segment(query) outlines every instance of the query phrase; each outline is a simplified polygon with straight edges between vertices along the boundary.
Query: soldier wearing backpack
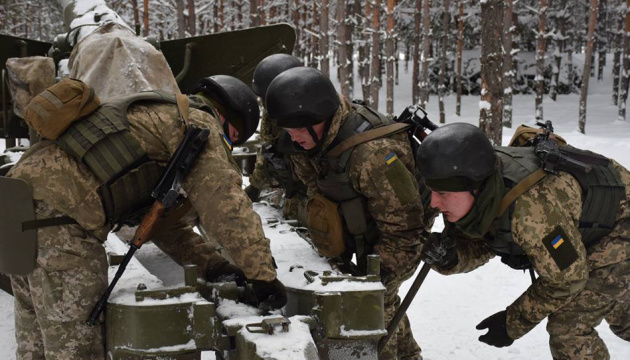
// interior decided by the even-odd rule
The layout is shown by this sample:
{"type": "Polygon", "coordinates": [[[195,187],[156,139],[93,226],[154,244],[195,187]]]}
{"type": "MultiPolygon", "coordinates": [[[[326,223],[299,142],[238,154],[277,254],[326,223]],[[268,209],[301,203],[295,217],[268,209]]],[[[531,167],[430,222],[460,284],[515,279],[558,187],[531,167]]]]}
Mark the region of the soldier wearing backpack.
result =
{"type": "MultiPolygon", "coordinates": [[[[268,240],[264,235],[260,219],[242,188],[241,174],[231,155],[232,144],[241,144],[252,135],[258,124],[259,112],[256,97],[240,80],[227,76],[213,76],[200,81],[195,91],[199,96],[188,97],[160,91],[136,92],[138,85],[143,90],[160,89],[160,82],[150,81],[158,75],[174,84],[171,72],[155,74],[151,66],[134,68],[134,77],[130,84],[106,84],[108,76],[101,73],[100,93],[106,96],[101,104],[91,87],[77,80],[65,80],[49,88],[33,99],[26,108],[24,120],[45,139],[30,148],[8,174],[13,182],[26,182],[33,192],[27,202],[34,205],[35,220],[20,224],[25,234],[35,235],[34,247],[23,253],[12,253],[10,261],[20,271],[12,276],[16,315],[17,359],[104,359],[103,317],[95,327],[85,324],[91,311],[107,287],[107,261],[103,243],[111,230],[123,225],[136,225],[153,202],[151,193],[165,166],[180,144],[187,129],[194,126],[210,130],[208,139],[181,187],[188,200],[164,219],[164,227],[154,232],[153,242],[180,264],[196,263],[201,277],[211,281],[230,276],[238,282],[250,279],[258,301],[266,308],[280,308],[286,303],[286,290],[276,276],[268,240]],[[231,256],[235,265],[228,264],[181,218],[187,202],[195,211],[209,236],[218,240],[231,256]]],[[[162,56],[146,42],[131,46],[126,36],[119,36],[116,47],[101,46],[102,55],[126,47],[152,60],[166,63],[162,56]]],[[[0,241],[14,240],[1,235],[0,241]]],[[[105,67],[115,72],[121,69],[105,67]]]]}
{"type": "Polygon", "coordinates": [[[630,197],[630,172],[614,161],[593,153],[562,145],[562,138],[554,138],[549,131],[530,146],[520,147],[494,147],[478,128],[469,124],[455,123],[438,128],[427,136],[420,147],[416,158],[418,167],[431,191],[431,206],[440,210],[445,217],[446,227],[442,233],[432,233],[422,251],[422,259],[443,274],[468,272],[486,263],[494,256],[500,256],[503,262],[515,269],[533,269],[539,276],[524,293],[505,309],[485,319],[477,326],[478,330],[489,329],[479,340],[495,347],[508,347],[547,317],[552,357],[557,360],[582,359],[602,360],[610,358],[605,344],[594,329],[605,318],[614,334],[630,342],[630,197]]]}
{"type": "MultiPolygon", "coordinates": [[[[385,322],[389,323],[399,304],[398,290],[401,283],[412,275],[418,266],[423,232],[430,225],[432,218],[427,219],[418,190],[418,183],[414,175],[414,159],[406,133],[383,115],[363,105],[353,104],[338,94],[329,79],[315,68],[297,67],[283,72],[272,81],[267,91],[266,102],[269,117],[288,132],[292,139],[295,155],[291,155],[297,176],[308,186],[307,222],[310,235],[320,254],[332,258],[336,258],[359,274],[366,271],[367,254],[378,254],[381,258],[382,281],[386,288],[385,299],[385,322]],[[357,264],[350,264],[356,254],[357,264]]],[[[382,359],[421,359],[420,349],[412,335],[408,319],[404,318],[397,332],[382,353],[382,359]]]]}

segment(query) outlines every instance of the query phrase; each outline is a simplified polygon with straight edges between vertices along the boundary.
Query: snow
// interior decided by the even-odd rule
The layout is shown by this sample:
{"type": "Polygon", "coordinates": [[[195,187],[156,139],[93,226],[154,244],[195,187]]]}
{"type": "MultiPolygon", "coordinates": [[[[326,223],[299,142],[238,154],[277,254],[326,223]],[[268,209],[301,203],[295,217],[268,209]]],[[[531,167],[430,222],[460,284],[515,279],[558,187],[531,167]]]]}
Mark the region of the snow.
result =
{"type": "MultiPolygon", "coordinates": [[[[501,349],[488,346],[478,341],[478,337],[484,333],[474,329],[481,320],[509,306],[530,284],[529,274],[510,269],[495,258],[484,266],[468,274],[445,276],[430,272],[408,311],[414,336],[422,348],[424,360],[454,360],[497,359],[508,360],[551,359],[545,321],[510,347],[501,349]]],[[[618,108],[611,103],[611,71],[608,65],[602,82],[593,80],[589,89],[586,134],[577,132],[579,98],[578,94],[560,95],[555,103],[545,96],[543,104],[545,120],[553,120],[555,130],[574,146],[591,150],[613,158],[630,169],[630,121],[617,121],[618,108]]],[[[331,285],[309,284],[303,275],[303,270],[313,270],[319,273],[330,268],[327,262],[316,254],[307,243],[293,232],[288,224],[266,220],[281,217],[281,213],[265,203],[257,203],[254,207],[263,221],[265,234],[271,241],[271,247],[278,266],[278,276],[289,287],[321,286],[323,291],[333,291],[331,285]]],[[[145,283],[149,289],[183,284],[182,270],[151,244],[146,244],[138,252],[112,295],[113,301],[124,301],[139,283],[145,283]],[[151,275],[147,269],[158,276],[151,275]]],[[[13,298],[0,291],[0,359],[15,360],[13,298]]],[[[534,96],[517,94],[513,98],[513,129],[504,128],[503,143],[507,143],[518,124],[535,125],[535,111],[534,96]]],[[[445,100],[447,122],[465,122],[477,125],[479,116],[479,96],[462,96],[462,116],[455,116],[455,94],[450,94],[445,100]]],[[[292,345],[309,341],[300,321],[292,318],[290,332],[282,335],[282,341],[262,341],[268,348],[258,350],[273,353],[288,350],[292,345]]],[[[596,329],[608,347],[612,359],[627,359],[630,352],[630,344],[614,336],[604,321],[596,329]]],[[[401,65],[400,83],[395,89],[395,113],[399,114],[411,102],[411,69],[405,74],[401,65]]],[[[224,299],[216,310],[224,316],[259,319],[259,311],[250,307],[224,299]]],[[[108,251],[125,254],[127,246],[111,235],[106,245],[108,251]]],[[[430,118],[437,122],[439,117],[437,97],[432,95],[427,110],[430,118]]],[[[402,285],[399,296],[404,297],[413,282],[413,278],[402,285]]],[[[382,112],[385,108],[385,87],[383,85],[380,106],[382,112]]],[[[444,227],[442,221],[438,218],[433,230],[438,231],[444,227]]],[[[210,352],[204,352],[201,358],[207,360],[215,358],[210,352]]],[[[286,352],[286,359],[295,358],[293,353],[286,352]]],[[[356,97],[361,97],[357,80],[356,97]]],[[[4,150],[4,141],[0,141],[0,151],[4,150]]],[[[244,186],[249,183],[245,177],[244,186]]]]}

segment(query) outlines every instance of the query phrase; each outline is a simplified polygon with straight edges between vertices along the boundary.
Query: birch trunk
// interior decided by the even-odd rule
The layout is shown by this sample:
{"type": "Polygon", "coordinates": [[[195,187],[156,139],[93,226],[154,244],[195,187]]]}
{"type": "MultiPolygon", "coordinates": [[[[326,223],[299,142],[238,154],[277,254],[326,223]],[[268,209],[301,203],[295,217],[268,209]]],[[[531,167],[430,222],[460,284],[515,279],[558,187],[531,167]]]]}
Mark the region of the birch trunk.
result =
{"type": "Polygon", "coordinates": [[[369,102],[370,106],[376,110],[378,110],[379,100],[380,78],[380,52],[381,48],[379,31],[380,25],[380,0],[375,0],[373,5],[372,20],[372,47],[371,51],[372,59],[371,63],[370,80],[371,81],[370,88],[370,98],[369,102]]]}
{"type": "Polygon", "coordinates": [[[347,47],[348,43],[346,33],[346,27],[345,23],[346,13],[346,5],[345,0],[337,0],[337,18],[338,30],[337,34],[338,40],[338,72],[341,94],[348,99],[350,96],[349,87],[348,56],[347,47]]]}
{"type": "Polygon", "coordinates": [[[414,39],[413,58],[412,81],[412,104],[418,104],[420,96],[419,92],[420,88],[420,75],[419,77],[420,69],[420,55],[421,23],[422,19],[421,14],[422,4],[422,0],[416,0],[416,6],[414,16],[414,39]]]}
{"type": "Polygon", "coordinates": [[[618,120],[625,121],[626,117],[626,103],[628,95],[628,89],[630,82],[630,10],[630,0],[626,0],[626,9],[624,29],[624,47],[621,83],[619,93],[618,116],[618,120]]]}
{"type": "Polygon", "coordinates": [[[598,11],[598,0],[590,0],[590,12],[588,29],[587,44],[585,52],[585,61],[582,80],[582,86],[580,95],[579,114],[579,131],[584,134],[585,132],[586,112],[588,89],[590,76],[589,76],[592,65],[592,58],[594,42],[594,35],[598,11]]]}
{"type": "Polygon", "coordinates": [[[386,113],[389,117],[393,117],[394,105],[394,28],[394,0],[387,0],[387,28],[386,51],[386,113]]]}
{"type": "Polygon", "coordinates": [[[537,41],[536,60],[536,68],[535,87],[536,91],[535,100],[535,116],[537,121],[543,121],[543,105],[542,105],[544,93],[544,67],[545,49],[546,43],[545,38],[546,26],[546,22],[547,0],[539,0],[539,6],[538,13],[539,17],[537,41]]]}
{"type": "Polygon", "coordinates": [[[431,4],[431,0],[424,0],[423,33],[424,39],[421,59],[422,65],[422,72],[420,84],[420,103],[421,107],[425,108],[429,97],[429,66],[431,42],[430,12],[431,4]]]}
{"type": "Polygon", "coordinates": [[[489,0],[481,4],[481,15],[483,19],[481,31],[481,87],[480,116],[479,127],[488,137],[493,145],[501,145],[502,134],[503,86],[502,78],[503,68],[502,61],[503,57],[502,50],[502,37],[504,8],[501,0],[489,0]]]}
{"type": "Polygon", "coordinates": [[[439,110],[440,123],[445,123],[444,98],[446,91],[446,86],[445,82],[446,78],[446,63],[448,39],[449,25],[449,15],[450,1],[448,0],[444,0],[443,19],[443,23],[442,46],[440,60],[440,68],[439,73],[438,88],[439,110]]]}
{"type": "Polygon", "coordinates": [[[461,116],[461,106],[462,84],[462,65],[463,43],[464,39],[463,30],[463,18],[464,0],[459,0],[458,30],[458,40],[457,67],[457,86],[456,109],[456,115],[461,116]]]}

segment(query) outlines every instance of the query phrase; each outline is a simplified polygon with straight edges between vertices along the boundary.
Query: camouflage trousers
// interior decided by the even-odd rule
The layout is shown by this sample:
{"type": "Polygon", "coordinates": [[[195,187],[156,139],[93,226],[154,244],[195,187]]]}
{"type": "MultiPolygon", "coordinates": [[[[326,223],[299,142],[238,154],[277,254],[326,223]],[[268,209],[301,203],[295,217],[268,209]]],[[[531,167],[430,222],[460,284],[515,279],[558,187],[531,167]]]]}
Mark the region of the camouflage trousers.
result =
{"type": "MultiPolygon", "coordinates": [[[[107,286],[107,272],[108,266],[104,247],[96,238],[92,237],[78,225],[65,225],[38,229],[38,252],[36,269],[27,276],[11,276],[15,307],[15,328],[17,344],[16,359],[21,360],[103,360],[105,356],[103,335],[104,331],[103,320],[96,326],[86,326],[86,321],[93,307],[107,286]]],[[[36,212],[39,218],[57,217],[62,215],[39,202],[36,212]]]]}
{"type": "MultiPolygon", "coordinates": [[[[392,335],[387,345],[383,350],[379,359],[384,360],[408,360],[421,358],[421,349],[415,340],[412,333],[408,317],[405,315],[400,322],[397,328],[396,333],[392,335]]],[[[404,281],[408,279],[408,276],[396,276],[394,277],[388,277],[384,279],[386,289],[384,297],[385,313],[385,324],[388,325],[394,316],[401,302],[398,294],[400,286],[404,281]]]]}
{"type": "Polygon", "coordinates": [[[621,262],[592,270],[585,288],[568,304],[548,317],[547,330],[550,335],[550,342],[551,352],[554,360],[567,360],[572,359],[591,360],[608,360],[610,356],[606,346],[594,328],[605,319],[613,333],[626,341],[630,341],[630,259],[621,262]]]}

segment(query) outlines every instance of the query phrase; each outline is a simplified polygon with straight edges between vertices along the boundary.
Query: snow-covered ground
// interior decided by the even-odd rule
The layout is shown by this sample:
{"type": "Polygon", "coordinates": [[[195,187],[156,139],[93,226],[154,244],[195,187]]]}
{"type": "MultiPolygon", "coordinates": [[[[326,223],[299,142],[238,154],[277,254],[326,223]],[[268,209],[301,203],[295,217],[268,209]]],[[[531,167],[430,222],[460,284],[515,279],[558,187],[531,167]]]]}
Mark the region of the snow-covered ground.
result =
{"type": "MultiPolygon", "coordinates": [[[[429,274],[408,312],[415,337],[423,349],[424,358],[428,360],[459,359],[501,359],[506,360],[551,359],[544,321],[523,338],[516,341],[511,347],[499,349],[485,345],[476,339],[483,333],[475,330],[475,326],[486,317],[505,308],[529,286],[530,281],[528,273],[512,270],[496,259],[485,266],[471,273],[446,277],[433,272],[429,274]]],[[[578,95],[559,96],[557,102],[552,102],[548,97],[544,97],[544,118],[554,121],[555,130],[574,146],[595,151],[614,158],[626,167],[630,167],[630,122],[617,121],[617,109],[611,102],[611,82],[610,69],[606,70],[604,81],[598,82],[591,78],[591,89],[588,99],[588,113],[585,136],[577,131],[578,117],[578,95]]],[[[326,267],[325,262],[310,250],[308,245],[283,223],[273,227],[265,219],[281,217],[276,210],[264,204],[256,204],[255,209],[263,220],[266,235],[271,239],[272,250],[277,260],[280,279],[290,284],[296,282],[288,270],[291,265],[298,264],[318,270],[326,267]]],[[[148,243],[137,254],[137,258],[167,286],[184,282],[181,273],[170,271],[177,266],[148,243]]],[[[12,297],[0,291],[0,359],[14,359],[15,345],[13,330],[12,297]]],[[[463,97],[461,117],[455,116],[455,95],[446,97],[447,122],[464,122],[478,124],[479,97],[463,97]]],[[[514,100],[514,124],[534,125],[534,95],[515,95],[514,100]]],[[[606,324],[602,323],[597,329],[609,348],[612,359],[628,359],[630,355],[630,344],[618,338],[611,333],[606,324]]],[[[395,108],[398,115],[411,100],[409,74],[405,74],[401,63],[400,83],[395,90],[395,108]]],[[[427,109],[432,120],[437,122],[438,116],[437,96],[432,96],[427,109]]],[[[129,275],[137,275],[152,283],[160,283],[150,276],[133,269],[129,275]]],[[[504,144],[510,139],[514,129],[504,128],[504,144]]],[[[122,245],[113,236],[108,247],[122,249],[122,245]]],[[[402,285],[400,296],[404,297],[413,280],[402,285]]],[[[385,109],[385,87],[381,93],[381,112],[385,109]]],[[[439,220],[433,230],[438,231],[444,226],[439,220]]],[[[204,354],[204,359],[212,358],[211,354],[204,354]]],[[[5,144],[0,141],[0,152],[5,144]]]]}

